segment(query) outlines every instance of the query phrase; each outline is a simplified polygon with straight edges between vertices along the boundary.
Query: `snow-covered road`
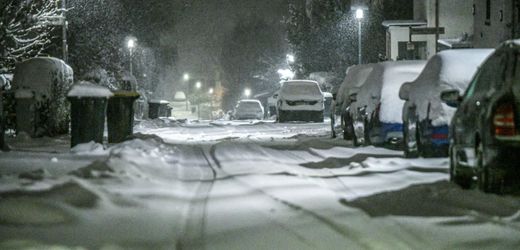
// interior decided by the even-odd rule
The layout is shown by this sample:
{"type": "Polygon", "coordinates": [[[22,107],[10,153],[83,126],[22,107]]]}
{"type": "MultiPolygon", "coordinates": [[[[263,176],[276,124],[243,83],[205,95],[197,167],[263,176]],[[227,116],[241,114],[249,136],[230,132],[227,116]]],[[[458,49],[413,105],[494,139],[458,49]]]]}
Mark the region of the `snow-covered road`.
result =
{"type": "Polygon", "coordinates": [[[0,249],[21,249],[37,246],[83,247],[89,249],[228,249],[500,249],[512,249],[520,247],[520,198],[513,196],[495,196],[461,189],[447,181],[448,160],[444,158],[411,160],[402,158],[402,152],[372,147],[352,148],[349,142],[328,138],[328,124],[277,124],[269,122],[201,122],[181,123],[157,120],[153,122],[143,122],[136,127],[136,139],[102,149],[92,144],[77,148],[72,152],[51,149],[48,144],[38,147],[28,142],[12,142],[18,146],[14,152],[0,154],[0,249]]]}

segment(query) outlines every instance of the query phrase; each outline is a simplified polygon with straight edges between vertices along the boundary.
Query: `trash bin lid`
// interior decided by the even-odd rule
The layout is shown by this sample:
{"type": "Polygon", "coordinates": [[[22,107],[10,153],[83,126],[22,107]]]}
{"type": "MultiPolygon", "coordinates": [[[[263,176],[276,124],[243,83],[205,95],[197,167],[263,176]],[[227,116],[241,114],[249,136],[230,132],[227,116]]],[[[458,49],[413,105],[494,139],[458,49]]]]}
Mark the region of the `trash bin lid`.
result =
{"type": "Polygon", "coordinates": [[[85,81],[81,81],[73,85],[68,93],[67,97],[79,97],[77,98],[86,97],[108,98],[110,97],[114,95],[113,94],[108,88],[85,81]]]}
{"type": "Polygon", "coordinates": [[[122,91],[113,91],[113,92],[114,97],[132,97],[137,98],[141,95],[137,92],[133,91],[126,91],[120,90],[122,91]]]}

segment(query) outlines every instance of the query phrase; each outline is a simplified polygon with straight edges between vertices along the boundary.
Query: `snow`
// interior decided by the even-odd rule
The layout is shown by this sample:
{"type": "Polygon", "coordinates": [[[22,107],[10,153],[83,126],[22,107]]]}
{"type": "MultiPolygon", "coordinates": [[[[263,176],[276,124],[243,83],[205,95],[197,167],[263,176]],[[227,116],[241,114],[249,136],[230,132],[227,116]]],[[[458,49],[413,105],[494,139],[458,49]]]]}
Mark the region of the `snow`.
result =
{"type": "Polygon", "coordinates": [[[345,78],[342,84],[338,90],[336,99],[337,105],[342,107],[341,110],[343,111],[350,103],[349,97],[350,95],[358,92],[360,87],[364,84],[367,78],[374,68],[375,64],[364,64],[362,65],[356,65],[352,66],[347,69],[345,78]]]}
{"type": "Polygon", "coordinates": [[[440,93],[445,90],[456,89],[462,94],[464,93],[475,73],[483,62],[494,50],[492,49],[462,49],[460,50],[449,50],[443,51],[432,57],[416,80],[411,82],[409,93],[409,100],[406,105],[408,106],[415,105],[417,109],[420,120],[426,119],[428,104],[432,105],[431,106],[429,119],[433,120],[431,125],[438,126],[449,124],[456,109],[450,107],[444,104],[440,99],[440,93]]]}
{"type": "Polygon", "coordinates": [[[213,124],[209,122],[180,121],[154,122],[135,129],[148,134],[135,134],[135,139],[111,146],[101,152],[102,145],[93,143],[82,144],[67,152],[54,152],[55,145],[46,145],[47,152],[32,152],[33,148],[23,148],[28,142],[18,143],[19,148],[11,152],[0,152],[0,249],[36,248],[135,249],[209,248],[214,249],[334,249],[348,247],[358,249],[515,249],[520,243],[518,236],[520,207],[519,196],[495,196],[472,190],[463,190],[448,182],[448,158],[418,159],[403,159],[402,152],[375,147],[351,148],[349,142],[339,139],[328,139],[328,124],[303,123],[283,124],[261,122],[253,123],[236,122],[213,124]],[[198,142],[186,141],[188,135],[198,142]]]}
{"type": "Polygon", "coordinates": [[[180,91],[177,91],[174,96],[174,101],[184,101],[186,100],[186,96],[184,92],[180,91]]]}
{"type": "Polygon", "coordinates": [[[114,95],[113,94],[108,88],[85,81],[80,81],[72,86],[67,96],[70,97],[87,97],[108,98],[114,95]]]}
{"type": "Polygon", "coordinates": [[[153,99],[149,101],[149,103],[164,104],[170,104],[170,102],[165,100],[155,99],[153,99]]]}
{"type": "Polygon", "coordinates": [[[60,59],[49,57],[36,57],[24,61],[16,66],[12,84],[13,90],[18,90],[29,89],[35,92],[35,96],[39,102],[44,96],[49,97],[53,97],[57,93],[52,93],[53,85],[56,81],[60,84],[64,84],[64,87],[67,88],[71,86],[73,81],[73,69],[60,59]]]}
{"type": "Polygon", "coordinates": [[[390,123],[402,123],[402,109],[404,101],[399,98],[399,88],[406,82],[414,80],[421,72],[425,65],[426,61],[396,61],[394,62],[385,62],[376,64],[367,79],[365,84],[361,88],[358,93],[356,102],[352,103],[352,110],[357,110],[357,108],[366,106],[366,111],[369,115],[374,111],[377,105],[381,102],[380,121],[390,123]]]}
{"type": "Polygon", "coordinates": [[[323,100],[323,95],[319,86],[317,82],[313,81],[294,80],[292,81],[288,81],[283,84],[279,94],[279,99],[288,100],[323,100]]]}

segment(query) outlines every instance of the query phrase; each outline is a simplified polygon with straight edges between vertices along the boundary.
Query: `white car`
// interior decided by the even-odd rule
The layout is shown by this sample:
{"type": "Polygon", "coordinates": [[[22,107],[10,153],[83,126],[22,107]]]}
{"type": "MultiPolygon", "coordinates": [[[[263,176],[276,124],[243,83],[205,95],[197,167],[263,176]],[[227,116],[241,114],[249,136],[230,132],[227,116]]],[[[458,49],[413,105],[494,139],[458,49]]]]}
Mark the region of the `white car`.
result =
{"type": "Polygon", "coordinates": [[[255,119],[259,120],[263,120],[264,116],[264,109],[260,101],[259,100],[251,99],[244,99],[246,100],[242,100],[238,101],[233,114],[234,118],[240,120],[255,119]]]}
{"type": "Polygon", "coordinates": [[[324,118],[324,96],[317,81],[303,80],[291,80],[283,83],[278,96],[277,106],[278,120],[279,122],[294,121],[306,121],[323,122],[324,118]]]}
{"type": "Polygon", "coordinates": [[[430,58],[424,69],[415,81],[406,83],[400,88],[399,97],[406,101],[403,107],[403,113],[402,118],[404,126],[403,130],[404,134],[404,149],[406,157],[429,156],[447,156],[449,144],[448,133],[448,127],[456,109],[449,106],[441,102],[440,95],[442,91],[450,89],[457,89],[461,94],[465,91],[471,80],[481,64],[495,49],[461,49],[459,50],[449,50],[443,51],[430,58]]]}

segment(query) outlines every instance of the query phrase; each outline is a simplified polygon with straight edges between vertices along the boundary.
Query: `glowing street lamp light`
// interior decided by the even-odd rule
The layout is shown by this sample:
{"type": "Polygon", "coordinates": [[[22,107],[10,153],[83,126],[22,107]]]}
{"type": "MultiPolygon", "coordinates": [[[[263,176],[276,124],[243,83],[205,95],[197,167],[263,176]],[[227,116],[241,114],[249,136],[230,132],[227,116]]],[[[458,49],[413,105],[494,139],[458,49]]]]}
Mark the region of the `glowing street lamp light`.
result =
{"type": "Polygon", "coordinates": [[[214,93],[214,89],[212,88],[210,88],[208,92],[209,94],[213,94],[214,93]]]}
{"type": "Polygon", "coordinates": [[[355,17],[358,21],[358,64],[362,64],[362,41],[361,37],[362,31],[361,32],[362,24],[362,20],[364,17],[364,12],[362,8],[358,8],[355,13],[355,17]]]}
{"type": "Polygon", "coordinates": [[[185,81],[189,81],[190,77],[191,76],[187,73],[184,73],[183,76],[183,80],[185,81]]]}
{"type": "Polygon", "coordinates": [[[196,89],[200,89],[202,87],[202,83],[199,81],[197,81],[195,85],[196,89]]]}
{"type": "Polygon", "coordinates": [[[133,51],[136,46],[136,39],[134,38],[129,38],[127,42],[127,48],[129,49],[130,57],[130,74],[133,75],[133,66],[132,61],[133,55],[133,51]]]}
{"type": "Polygon", "coordinates": [[[249,98],[251,94],[251,89],[247,88],[244,90],[244,96],[245,94],[246,98],[249,98]]]}

